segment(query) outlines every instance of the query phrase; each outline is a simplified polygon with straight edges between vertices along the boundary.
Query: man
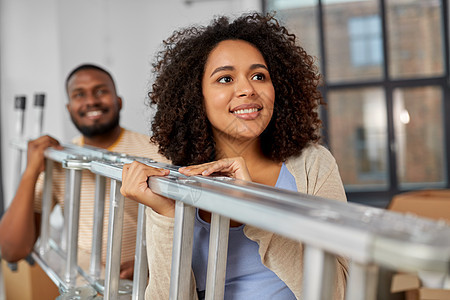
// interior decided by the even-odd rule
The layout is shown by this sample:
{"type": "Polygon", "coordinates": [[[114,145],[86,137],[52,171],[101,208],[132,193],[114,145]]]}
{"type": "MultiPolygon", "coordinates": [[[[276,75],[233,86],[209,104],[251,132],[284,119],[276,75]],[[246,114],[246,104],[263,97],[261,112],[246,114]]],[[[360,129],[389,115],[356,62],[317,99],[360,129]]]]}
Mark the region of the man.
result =
{"type": "MultiPolygon", "coordinates": [[[[157,153],[157,147],[149,143],[149,137],[144,135],[121,128],[119,124],[119,117],[122,106],[122,100],[117,94],[113,78],[108,72],[98,66],[85,64],[75,68],[68,76],[66,80],[66,89],[69,99],[67,109],[74,124],[82,135],[72,141],[78,145],[87,145],[132,155],[151,158],[158,161],[167,161],[157,153]]],[[[42,172],[44,168],[44,150],[49,147],[61,148],[57,140],[49,136],[43,136],[28,143],[27,164],[14,198],[9,208],[0,221],[0,241],[1,257],[7,261],[14,262],[26,257],[32,250],[39,234],[42,193],[42,172]]],[[[80,210],[79,235],[79,253],[78,258],[80,266],[87,265],[89,260],[92,239],[95,181],[95,175],[87,171],[83,171],[80,210]]],[[[121,278],[132,278],[133,268],[137,213],[137,204],[133,201],[125,201],[121,273],[121,278]]],[[[65,178],[64,171],[59,164],[55,164],[53,178],[53,198],[54,204],[59,203],[64,209],[64,188],[65,178]]],[[[106,255],[107,222],[109,214],[109,202],[106,200],[103,242],[103,262],[106,255]]],[[[109,179],[106,188],[106,199],[109,199],[109,179]]]]}

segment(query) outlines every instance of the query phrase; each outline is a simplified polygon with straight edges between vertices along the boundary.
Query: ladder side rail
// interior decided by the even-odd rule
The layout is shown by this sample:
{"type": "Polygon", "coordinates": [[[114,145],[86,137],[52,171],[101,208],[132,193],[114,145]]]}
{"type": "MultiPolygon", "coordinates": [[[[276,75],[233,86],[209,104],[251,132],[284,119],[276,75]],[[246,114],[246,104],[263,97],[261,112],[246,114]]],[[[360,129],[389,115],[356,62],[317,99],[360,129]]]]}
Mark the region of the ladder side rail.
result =
{"type": "Polygon", "coordinates": [[[348,257],[361,263],[375,263],[394,268],[406,270],[424,270],[447,271],[449,267],[450,247],[450,226],[442,222],[438,222],[415,216],[407,215],[351,203],[345,203],[304,194],[278,190],[278,199],[271,196],[266,197],[253,193],[233,189],[231,183],[227,189],[215,185],[199,181],[194,178],[177,178],[170,175],[165,177],[151,177],[149,181],[151,189],[158,194],[193,205],[201,209],[232,218],[237,221],[247,224],[309,244],[329,252],[348,257]],[[289,199],[296,197],[295,203],[289,199]],[[302,228],[302,230],[292,230],[292,228],[302,228]],[[185,197],[192,194],[196,197],[185,197]]]}
{"type": "Polygon", "coordinates": [[[92,243],[90,265],[89,270],[89,274],[96,280],[100,278],[101,272],[102,254],[103,234],[104,214],[105,204],[105,200],[106,178],[100,175],[96,174],[95,177],[95,195],[94,206],[92,243]]]}
{"type": "Polygon", "coordinates": [[[120,265],[121,257],[122,235],[124,208],[124,198],[120,192],[121,182],[116,180],[111,180],[110,205],[110,212],[108,226],[107,248],[105,272],[104,299],[107,300],[116,300],[119,296],[119,285],[120,265]]]}
{"type": "Polygon", "coordinates": [[[146,218],[145,214],[146,206],[142,204],[138,204],[138,208],[137,231],[136,235],[135,262],[134,266],[133,285],[132,300],[144,300],[145,294],[145,289],[147,284],[148,274],[148,266],[146,252],[146,218]]]}
{"type": "MultiPolygon", "coordinates": [[[[152,191],[162,196],[181,201],[207,211],[231,218],[242,223],[247,224],[300,241],[312,244],[336,253],[345,253],[356,256],[360,261],[368,260],[370,253],[367,249],[371,242],[368,233],[352,226],[347,226],[341,222],[332,222],[335,220],[323,220],[310,215],[317,211],[302,207],[302,194],[298,194],[297,206],[281,202],[277,199],[268,199],[261,196],[256,196],[251,193],[235,192],[231,189],[223,189],[214,185],[196,181],[195,178],[175,178],[170,176],[164,177],[151,177],[149,181],[152,191]],[[344,244],[341,239],[346,242],[350,239],[354,244],[344,244]],[[331,238],[328,233],[334,230],[335,234],[331,238]],[[303,228],[304,230],[292,230],[292,228],[303,228]],[[333,249],[337,245],[337,249],[333,249]]],[[[326,209],[333,209],[334,207],[327,206],[326,209]]],[[[315,204],[307,201],[308,205],[315,204]]]]}
{"type": "Polygon", "coordinates": [[[205,299],[209,300],[216,299],[224,299],[225,291],[226,270],[228,249],[229,230],[230,224],[230,218],[214,213],[211,218],[211,226],[207,268],[206,291],[205,299]]]}

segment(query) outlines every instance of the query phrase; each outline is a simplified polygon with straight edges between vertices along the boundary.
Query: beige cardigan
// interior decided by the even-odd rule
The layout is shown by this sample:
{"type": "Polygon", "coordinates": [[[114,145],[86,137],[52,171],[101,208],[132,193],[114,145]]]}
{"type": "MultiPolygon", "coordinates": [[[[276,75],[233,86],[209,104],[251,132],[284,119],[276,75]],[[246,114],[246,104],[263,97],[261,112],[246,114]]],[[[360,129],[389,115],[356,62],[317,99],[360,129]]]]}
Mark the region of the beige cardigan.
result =
{"type": "MultiPolygon", "coordinates": [[[[295,178],[298,191],[300,192],[340,201],[346,201],[346,197],[335,160],[328,150],[318,145],[311,145],[303,150],[302,154],[298,157],[287,159],[286,164],[288,169],[295,178]]],[[[284,281],[295,295],[297,299],[301,298],[302,291],[303,247],[302,243],[250,226],[246,225],[243,230],[246,236],[259,244],[259,253],[263,264],[275,273],[280,279],[284,281]]],[[[146,291],[146,299],[169,299],[170,273],[171,265],[172,243],[174,219],[162,216],[148,208],[146,212],[147,218],[146,230],[147,250],[150,274],[149,284],[146,291]]],[[[334,299],[344,299],[344,295],[348,270],[347,260],[338,256],[336,267],[337,267],[334,299]]],[[[196,300],[195,281],[192,273],[191,298],[196,300]]]]}

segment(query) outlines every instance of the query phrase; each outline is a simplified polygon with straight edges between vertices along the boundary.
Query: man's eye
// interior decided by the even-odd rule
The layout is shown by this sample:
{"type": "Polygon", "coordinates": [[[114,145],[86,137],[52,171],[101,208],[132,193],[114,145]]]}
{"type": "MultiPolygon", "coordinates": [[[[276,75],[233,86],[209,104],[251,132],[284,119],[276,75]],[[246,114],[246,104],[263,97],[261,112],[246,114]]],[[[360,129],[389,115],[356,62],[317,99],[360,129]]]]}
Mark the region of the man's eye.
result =
{"type": "Polygon", "coordinates": [[[101,96],[107,93],[107,91],[105,90],[97,90],[95,93],[96,96],[101,96]]]}
{"type": "Polygon", "coordinates": [[[252,78],[252,80],[263,80],[265,79],[265,75],[263,74],[255,74],[252,78]]]}
{"type": "Polygon", "coordinates": [[[232,78],[228,76],[224,76],[226,77],[222,77],[217,81],[220,83],[227,83],[232,82],[232,78]]]}
{"type": "Polygon", "coordinates": [[[79,98],[83,98],[85,95],[84,93],[80,92],[78,93],[76,93],[72,95],[72,98],[79,99],[79,98]]]}

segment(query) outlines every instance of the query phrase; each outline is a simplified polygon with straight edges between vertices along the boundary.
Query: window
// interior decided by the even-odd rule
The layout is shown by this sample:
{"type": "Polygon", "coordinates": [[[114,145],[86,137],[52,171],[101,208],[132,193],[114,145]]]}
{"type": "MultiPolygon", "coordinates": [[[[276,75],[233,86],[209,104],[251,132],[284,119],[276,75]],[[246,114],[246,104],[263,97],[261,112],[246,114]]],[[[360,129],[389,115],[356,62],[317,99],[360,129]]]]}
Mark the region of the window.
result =
{"type": "Polygon", "coordinates": [[[347,89],[333,91],[328,94],[328,117],[329,145],[333,151],[335,157],[338,162],[347,162],[343,164],[338,164],[342,180],[346,183],[347,190],[377,189],[381,187],[387,187],[388,183],[387,144],[387,121],[385,99],[382,88],[376,87],[375,88],[347,89]]]}
{"type": "Polygon", "coordinates": [[[325,80],[322,92],[328,106],[320,112],[325,125],[324,138],[337,161],[349,201],[377,206],[386,207],[393,195],[407,190],[430,188],[450,188],[448,174],[450,167],[450,125],[450,89],[447,83],[450,76],[448,64],[448,24],[444,24],[449,18],[445,0],[323,0],[319,1],[287,0],[266,0],[267,11],[275,10],[286,26],[300,37],[299,41],[309,53],[320,58],[320,66],[325,80]],[[306,16],[316,16],[314,25],[304,22],[306,16]]]}
{"type": "Polygon", "coordinates": [[[354,67],[381,65],[383,57],[382,52],[381,23],[378,15],[372,15],[370,16],[349,18],[348,27],[350,43],[351,61],[354,67]]]}
{"type": "Polygon", "coordinates": [[[425,185],[430,188],[435,185],[442,186],[445,182],[445,171],[444,167],[445,163],[444,152],[444,129],[442,109],[443,105],[443,95],[441,87],[437,86],[425,86],[420,87],[396,88],[393,92],[393,117],[396,140],[397,164],[396,163],[399,184],[400,188],[404,188],[413,187],[417,185],[425,185]]]}

